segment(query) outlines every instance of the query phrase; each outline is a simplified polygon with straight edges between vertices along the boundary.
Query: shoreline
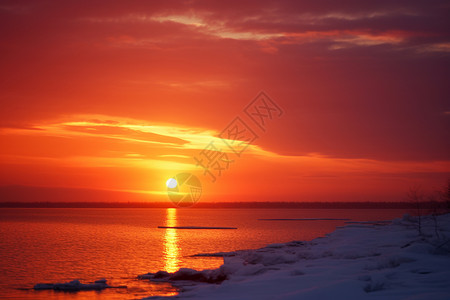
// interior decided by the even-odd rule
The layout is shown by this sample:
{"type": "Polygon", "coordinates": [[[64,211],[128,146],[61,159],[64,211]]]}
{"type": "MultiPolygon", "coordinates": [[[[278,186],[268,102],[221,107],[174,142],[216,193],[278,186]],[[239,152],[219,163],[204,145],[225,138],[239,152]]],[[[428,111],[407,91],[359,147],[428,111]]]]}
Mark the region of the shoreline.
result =
{"type": "Polygon", "coordinates": [[[450,214],[435,216],[420,216],[420,234],[418,228],[419,218],[406,215],[402,218],[389,221],[368,223],[364,222],[351,223],[337,228],[326,236],[307,241],[295,241],[283,244],[272,244],[259,249],[207,254],[197,253],[198,256],[221,256],[225,261],[219,269],[198,271],[184,268],[172,274],[162,271],[140,275],[138,279],[159,282],[169,282],[180,289],[180,294],[170,297],[153,296],[143,299],[244,299],[351,299],[402,299],[414,296],[414,299],[448,299],[450,292],[450,214]]]}

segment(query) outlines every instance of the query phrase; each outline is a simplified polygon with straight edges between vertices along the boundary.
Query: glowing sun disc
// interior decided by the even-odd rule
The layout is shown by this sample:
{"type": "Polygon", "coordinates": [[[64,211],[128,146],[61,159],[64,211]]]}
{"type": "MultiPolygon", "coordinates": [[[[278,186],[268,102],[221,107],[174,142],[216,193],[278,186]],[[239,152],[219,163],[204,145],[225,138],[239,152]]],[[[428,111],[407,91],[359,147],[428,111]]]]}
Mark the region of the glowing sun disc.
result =
{"type": "Polygon", "coordinates": [[[166,186],[169,188],[175,188],[177,186],[177,182],[176,179],[172,178],[169,178],[166,183],[166,186]]]}

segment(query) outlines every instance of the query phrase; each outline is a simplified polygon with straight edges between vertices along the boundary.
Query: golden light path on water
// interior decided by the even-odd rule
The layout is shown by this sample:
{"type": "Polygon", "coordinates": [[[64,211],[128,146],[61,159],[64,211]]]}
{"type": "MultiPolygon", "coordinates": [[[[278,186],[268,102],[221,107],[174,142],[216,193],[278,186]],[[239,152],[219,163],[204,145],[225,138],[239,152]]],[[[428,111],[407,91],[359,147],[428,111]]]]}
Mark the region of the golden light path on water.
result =
{"type": "MultiPolygon", "coordinates": [[[[165,270],[168,272],[174,272],[179,269],[180,257],[180,250],[178,244],[178,236],[177,229],[169,228],[165,229],[164,242],[164,252],[165,270]]],[[[177,210],[174,208],[168,208],[166,211],[166,226],[170,227],[177,226],[177,210]]]]}

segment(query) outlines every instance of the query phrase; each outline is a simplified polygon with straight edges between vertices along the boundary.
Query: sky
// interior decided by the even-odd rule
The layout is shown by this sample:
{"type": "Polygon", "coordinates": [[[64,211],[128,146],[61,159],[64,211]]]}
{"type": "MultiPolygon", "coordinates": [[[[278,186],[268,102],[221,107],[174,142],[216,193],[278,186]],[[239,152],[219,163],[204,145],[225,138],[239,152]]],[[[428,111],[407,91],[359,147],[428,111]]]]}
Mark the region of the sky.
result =
{"type": "Polygon", "coordinates": [[[166,181],[177,174],[185,172],[198,176],[203,188],[202,201],[404,201],[409,187],[419,186],[428,191],[440,190],[450,176],[450,4],[446,1],[171,1],[10,1],[0,0],[0,191],[1,201],[47,201],[39,190],[57,189],[66,201],[78,189],[95,196],[77,197],[79,201],[126,201],[139,194],[140,201],[168,201],[166,181]],[[240,121],[258,138],[247,142],[242,136],[237,138],[246,148],[238,154],[228,145],[237,140],[225,135],[240,121]],[[267,102],[280,110],[265,110],[264,129],[246,114],[245,107],[260,103],[261,90],[267,102]],[[216,146],[211,153],[226,163],[226,169],[203,168],[198,162],[210,145],[216,146]],[[10,186],[30,192],[12,194],[10,186]],[[99,191],[107,192],[105,197],[98,196],[99,191]]]}

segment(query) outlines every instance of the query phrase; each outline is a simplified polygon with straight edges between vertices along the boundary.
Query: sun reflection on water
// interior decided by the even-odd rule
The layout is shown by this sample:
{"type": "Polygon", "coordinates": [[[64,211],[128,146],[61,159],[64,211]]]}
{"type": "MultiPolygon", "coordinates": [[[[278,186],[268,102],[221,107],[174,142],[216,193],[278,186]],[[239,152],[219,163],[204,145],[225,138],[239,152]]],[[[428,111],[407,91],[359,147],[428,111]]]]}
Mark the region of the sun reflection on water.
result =
{"type": "MultiPolygon", "coordinates": [[[[169,228],[165,229],[164,242],[164,252],[165,270],[168,272],[174,272],[179,269],[180,259],[180,249],[178,245],[178,236],[177,229],[169,228]]],[[[166,226],[171,226],[169,227],[177,226],[177,210],[174,208],[168,208],[166,211],[166,226]]]]}

